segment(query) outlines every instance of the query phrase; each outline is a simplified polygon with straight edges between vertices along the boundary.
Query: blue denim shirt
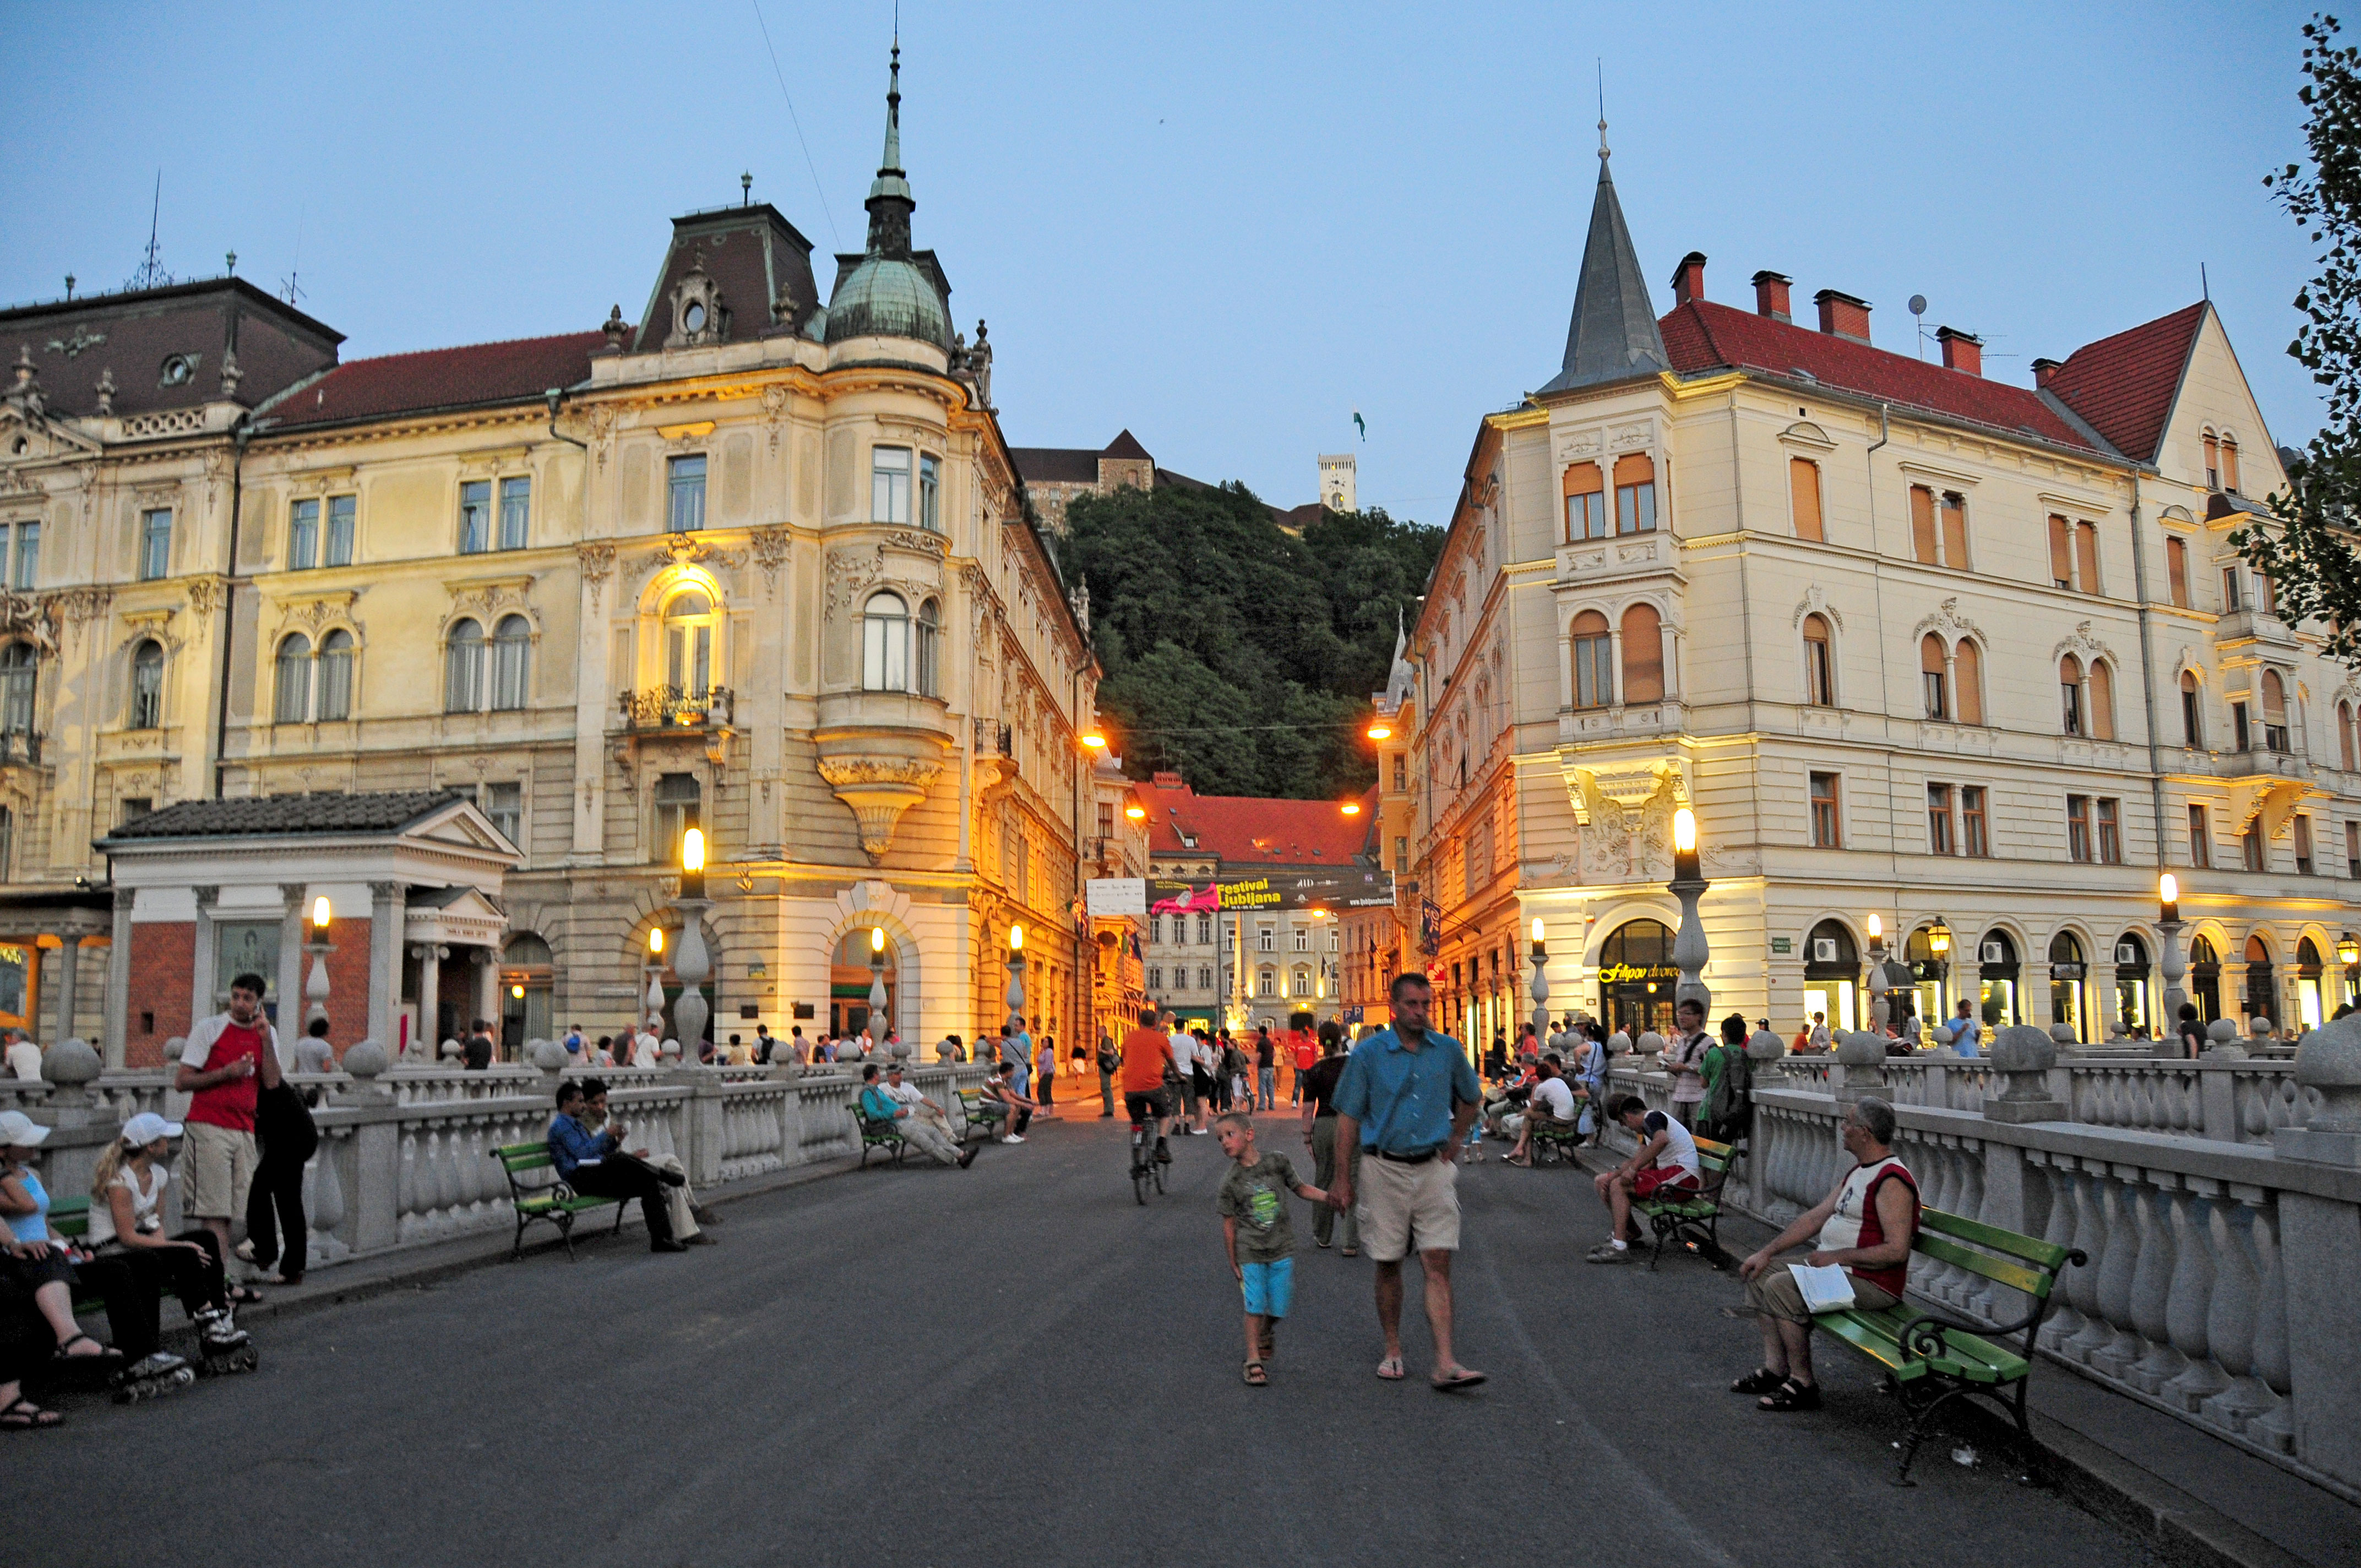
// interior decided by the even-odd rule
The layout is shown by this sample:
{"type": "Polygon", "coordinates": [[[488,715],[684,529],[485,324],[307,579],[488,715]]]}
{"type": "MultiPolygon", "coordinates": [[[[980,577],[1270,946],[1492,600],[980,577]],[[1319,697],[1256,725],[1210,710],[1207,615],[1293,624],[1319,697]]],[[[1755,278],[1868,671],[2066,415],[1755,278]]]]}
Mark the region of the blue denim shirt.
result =
{"type": "Polygon", "coordinates": [[[561,1113],[554,1117],[548,1132],[548,1142],[556,1171],[561,1179],[570,1182],[580,1164],[601,1160],[618,1147],[612,1135],[602,1132],[594,1134],[574,1116],[561,1113]]]}
{"type": "Polygon", "coordinates": [[[872,1121],[890,1124],[895,1121],[901,1107],[882,1087],[873,1085],[863,1088],[859,1096],[861,1113],[872,1121]]]}
{"type": "Polygon", "coordinates": [[[1362,1148],[1411,1156],[1437,1148],[1449,1137],[1455,1102],[1480,1103],[1482,1091],[1462,1043],[1430,1028],[1418,1050],[1411,1050],[1391,1028],[1378,1031],[1353,1047],[1334,1102],[1338,1113],[1357,1122],[1362,1148]]]}

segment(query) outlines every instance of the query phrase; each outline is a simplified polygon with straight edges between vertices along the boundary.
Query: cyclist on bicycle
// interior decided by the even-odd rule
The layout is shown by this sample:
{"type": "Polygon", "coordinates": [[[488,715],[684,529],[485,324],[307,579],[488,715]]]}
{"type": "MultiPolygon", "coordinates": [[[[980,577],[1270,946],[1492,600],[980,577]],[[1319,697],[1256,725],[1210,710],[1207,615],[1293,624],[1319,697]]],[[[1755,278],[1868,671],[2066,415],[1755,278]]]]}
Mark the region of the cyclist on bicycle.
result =
{"type": "Polygon", "coordinates": [[[1156,1128],[1155,1158],[1163,1164],[1171,1161],[1167,1141],[1172,1113],[1171,1102],[1164,1088],[1165,1071],[1175,1065],[1170,1039],[1158,1025],[1157,1012],[1144,1008],[1139,1014],[1139,1025],[1128,1033],[1124,1041],[1120,1076],[1126,1111],[1136,1134],[1152,1118],[1156,1128]]]}

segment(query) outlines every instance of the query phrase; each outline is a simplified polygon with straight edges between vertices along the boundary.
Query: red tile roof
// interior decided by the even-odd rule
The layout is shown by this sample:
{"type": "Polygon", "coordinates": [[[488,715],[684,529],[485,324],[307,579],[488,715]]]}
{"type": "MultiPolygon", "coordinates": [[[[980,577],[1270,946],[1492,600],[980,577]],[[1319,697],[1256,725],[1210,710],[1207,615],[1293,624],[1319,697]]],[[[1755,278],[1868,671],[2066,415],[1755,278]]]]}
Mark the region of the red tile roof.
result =
{"type": "Polygon", "coordinates": [[[2092,444],[2033,391],[1712,302],[1696,301],[1677,307],[1660,320],[1660,329],[1675,370],[1688,375],[1720,368],[1752,369],[1787,377],[1799,370],[1828,387],[2018,434],[2030,433],[2047,443],[2092,452],[2092,444]]]}
{"type": "Polygon", "coordinates": [[[1148,809],[1152,856],[1214,855],[1229,866],[1312,866],[1349,867],[1367,844],[1374,822],[1377,793],[1374,787],[1360,797],[1361,814],[1345,817],[1337,801],[1198,795],[1183,783],[1159,781],[1135,786],[1134,794],[1148,809]],[[1193,847],[1183,841],[1183,833],[1195,839],[1193,847]]]}
{"type": "Polygon", "coordinates": [[[353,360],[338,366],[314,383],[300,386],[265,408],[264,417],[280,428],[539,399],[547,389],[572,387],[588,378],[590,354],[605,345],[602,333],[593,332],[498,342],[353,360]]]}
{"type": "Polygon", "coordinates": [[[2088,345],[2074,351],[2050,377],[2046,387],[2127,456],[2153,462],[2208,304],[2201,302],[2167,315],[2088,345]]]}

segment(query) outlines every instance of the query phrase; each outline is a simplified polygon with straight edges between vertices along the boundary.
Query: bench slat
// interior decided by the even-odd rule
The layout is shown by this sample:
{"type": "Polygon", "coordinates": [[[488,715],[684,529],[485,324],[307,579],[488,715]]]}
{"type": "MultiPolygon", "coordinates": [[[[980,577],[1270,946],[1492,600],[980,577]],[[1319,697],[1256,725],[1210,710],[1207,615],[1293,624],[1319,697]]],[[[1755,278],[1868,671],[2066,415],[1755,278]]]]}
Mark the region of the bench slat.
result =
{"type": "Polygon", "coordinates": [[[2064,1266],[2070,1249],[2061,1244],[2052,1243],[1943,1211],[1922,1208],[1919,1230],[1937,1232],[2019,1259],[2053,1273],[2064,1266]]]}
{"type": "Polygon", "coordinates": [[[2025,1292],[2038,1299],[2047,1299],[2056,1278],[2055,1272],[2029,1266],[2009,1258],[1997,1257],[1956,1244],[1941,1234],[1921,1230],[1914,1240],[1913,1251],[2025,1292]]]}
{"type": "Polygon", "coordinates": [[[1910,1354],[1902,1343],[1902,1332],[1919,1314],[1906,1306],[1871,1311],[1846,1310],[1817,1317],[1817,1323],[1894,1371],[1904,1381],[1935,1373],[1977,1383],[2006,1383],[2025,1376],[2029,1367],[2023,1356],[1978,1335],[1956,1329],[1943,1330],[1946,1354],[1930,1360],[1910,1354]]]}

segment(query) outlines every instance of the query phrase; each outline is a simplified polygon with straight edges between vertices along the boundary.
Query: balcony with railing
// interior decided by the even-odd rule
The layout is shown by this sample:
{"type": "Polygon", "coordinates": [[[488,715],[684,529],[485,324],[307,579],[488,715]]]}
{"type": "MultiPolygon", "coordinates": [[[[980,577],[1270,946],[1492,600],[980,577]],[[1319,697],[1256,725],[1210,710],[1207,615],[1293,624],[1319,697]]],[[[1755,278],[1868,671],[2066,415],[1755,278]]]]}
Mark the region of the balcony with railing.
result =
{"type": "Polygon", "coordinates": [[[44,737],[38,732],[25,729],[0,729],[0,767],[17,766],[37,766],[40,764],[44,737]]]}
{"type": "Polygon", "coordinates": [[[729,727],[734,722],[733,693],[728,688],[717,686],[699,689],[661,685],[620,693],[619,706],[625,728],[632,732],[699,731],[729,727]]]}

